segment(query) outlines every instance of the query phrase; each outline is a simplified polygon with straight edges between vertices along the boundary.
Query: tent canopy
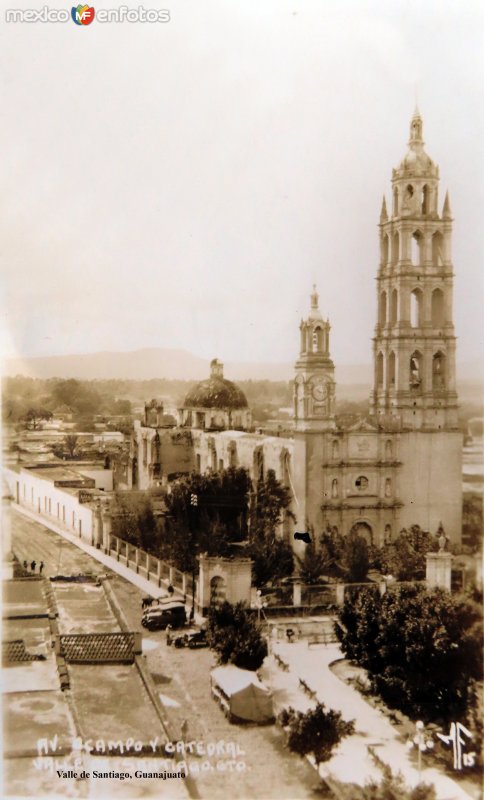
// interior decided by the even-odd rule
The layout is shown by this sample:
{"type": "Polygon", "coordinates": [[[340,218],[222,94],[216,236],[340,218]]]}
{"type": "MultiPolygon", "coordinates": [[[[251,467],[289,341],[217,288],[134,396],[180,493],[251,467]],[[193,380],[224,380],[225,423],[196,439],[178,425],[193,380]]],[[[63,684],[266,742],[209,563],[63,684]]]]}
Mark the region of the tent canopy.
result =
{"type": "Polygon", "coordinates": [[[240,669],[232,665],[215,668],[211,673],[212,685],[221,690],[227,699],[230,707],[230,713],[234,716],[243,720],[258,722],[266,722],[273,719],[272,692],[258,678],[254,672],[240,669]]]}

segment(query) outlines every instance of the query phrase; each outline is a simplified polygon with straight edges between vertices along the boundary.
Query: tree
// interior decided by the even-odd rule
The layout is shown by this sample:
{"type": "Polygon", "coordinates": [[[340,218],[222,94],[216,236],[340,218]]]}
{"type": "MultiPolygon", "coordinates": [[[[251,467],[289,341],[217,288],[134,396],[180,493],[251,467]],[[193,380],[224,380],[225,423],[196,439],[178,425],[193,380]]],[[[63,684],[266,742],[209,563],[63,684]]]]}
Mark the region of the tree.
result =
{"type": "Polygon", "coordinates": [[[220,606],[211,605],[208,615],[208,639],[210,647],[216,651],[219,664],[231,663],[241,668],[251,670],[257,670],[262,664],[268,652],[267,645],[261,631],[261,627],[243,603],[232,605],[226,601],[220,606]]]}
{"type": "Polygon", "coordinates": [[[302,756],[309,754],[313,755],[317,765],[330,759],[333,751],[343,738],[354,733],[354,721],[343,721],[341,713],[331,709],[326,710],[323,704],[318,702],[315,708],[311,709],[304,713],[295,710],[291,707],[283,711],[279,718],[282,725],[289,728],[288,735],[288,748],[302,756]]]}
{"type": "Polygon", "coordinates": [[[417,715],[426,720],[444,719],[450,720],[462,717],[470,706],[474,683],[482,677],[482,637],[481,632],[482,616],[480,608],[465,598],[453,596],[441,589],[428,590],[421,586],[403,586],[387,592],[381,597],[378,591],[366,589],[349,596],[340,610],[336,631],[345,655],[356,661],[368,671],[372,687],[389,705],[400,709],[411,716],[417,715]]]}
{"type": "Polygon", "coordinates": [[[63,442],[71,458],[74,458],[75,453],[77,446],[79,437],[74,434],[69,434],[64,437],[63,442]]]}
{"type": "Polygon", "coordinates": [[[274,470],[268,470],[266,479],[260,478],[257,484],[257,490],[252,497],[250,513],[249,543],[247,549],[248,554],[253,560],[253,580],[256,586],[260,587],[269,581],[277,580],[292,575],[294,567],[293,552],[292,547],[277,536],[278,528],[286,517],[296,518],[289,508],[292,498],[289,489],[276,479],[274,470]]]}
{"type": "Polygon", "coordinates": [[[27,412],[23,415],[22,419],[25,423],[26,427],[31,430],[37,430],[42,420],[48,420],[52,418],[52,412],[42,407],[30,407],[27,412]]]}
{"type": "Polygon", "coordinates": [[[346,572],[346,579],[351,583],[364,582],[367,577],[369,566],[369,559],[368,546],[365,539],[359,535],[355,530],[351,530],[344,540],[342,559],[343,565],[346,572]]]}
{"type": "Polygon", "coordinates": [[[162,534],[161,529],[154,515],[153,506],[149,497],[119,492],[116,495],[112,526],[114,535],[156,556],[160,556],[162,534]]]}
{"type": "Polygon", "coordinates": [[[231,551],[231,542],[240,541],[246,534],[247,495],[250,487],[250,479],[246,470],[231,468],[208,475],[193,473],[188,476],[184,476],[173,482],[170,494],[165,498],[168,512],[164,542],[165,552],[177,567],[184,571],[195,572],[198,554],[207,551],[208,555],[223,556],[229,555],[231,551]]]}
{"type": "Polygon", "coordinates": [[[256,540],[250,543],[247,549],[247,553],[253,561],[252,570],[252,579],[255,586],[260,587],[266,585],[267,583],[280,580],[293,574],[294,564],[294,555],[291,546],[287,543],[280,539],[274,537],[260,540],[256,540]]]}
{"type": "Polygon", "coordinates": [[[425,557],[427,552],[438,550],[438,540],[428,532],[422,530],[419,525],[412,525],[410,530],[403,529],[395,541],[383,547],[380,556],[380,569],[385,574],[389,574],[401,581],[424,580],[426,571],[426,561],[425,557]]]}
{"type": "Polygon", "coordinates": [[[267,470],[267,477],[258,479],[256,491],[251,504],[250,523],[250,538],[255,539],[275,536],[277,529],[286,517],[296,518],[289,508],[292,498],[290,490],[276,479],[274,470],[267,470]]]}
{"type": "Polygon", "coordinates": [[[299,574],[302,581],[308,585],[313,585],[319,582],[324,574],[327,573],[330,562],[326,551],[322,548],[317,551],[313,538],[310,543],[306,545],[303,559],[296,555],[296,558],[299,565],[299,574]]]}

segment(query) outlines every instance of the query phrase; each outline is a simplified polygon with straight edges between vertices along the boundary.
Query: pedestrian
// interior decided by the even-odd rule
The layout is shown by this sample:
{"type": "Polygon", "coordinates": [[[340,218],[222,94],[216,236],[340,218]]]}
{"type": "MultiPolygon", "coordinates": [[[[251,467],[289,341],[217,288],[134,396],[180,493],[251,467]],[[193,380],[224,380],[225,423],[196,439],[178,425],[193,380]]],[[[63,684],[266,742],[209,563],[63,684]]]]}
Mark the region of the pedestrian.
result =
{"type": "Polygon", "coordinates": [[[188,720],[184,719],[181,725],[181,740],[185,742],[188,740],[188,720]]]}
{"type": "Polygon", "coordinates": [[[23,562],[23,566],[26,571],[28,568],[28,564],[27,560],[24,560],[23,562]]]}
{"type": "Polygon", "coordinates": [[[169,647],[172,643],[171,630],[172,626],[169,624],[168,623],[166,630],[166,643],[169,647]]]}
{"type": "Polygon", "coordinates": [[[39,574],[43,574],[42,573],[44,567],[44,563],[45,562],[41,561],[39,567],[39,574]]]}
{"type": "Polygon", "coordinates": [[[35,571],[36,566],[36,562],[34,559],[31,563],[31,569],[34,573],[35,571]]]}

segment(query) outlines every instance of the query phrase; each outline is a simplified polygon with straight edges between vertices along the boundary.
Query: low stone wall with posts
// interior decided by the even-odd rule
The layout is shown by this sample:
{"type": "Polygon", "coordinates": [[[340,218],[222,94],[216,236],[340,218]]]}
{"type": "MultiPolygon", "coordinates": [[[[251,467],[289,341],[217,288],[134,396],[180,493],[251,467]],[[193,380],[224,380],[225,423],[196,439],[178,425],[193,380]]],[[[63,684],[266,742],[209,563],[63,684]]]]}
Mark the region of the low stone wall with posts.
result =
{"type": "MultiPolygon", "coordinates": [[[[105,548],[105,552],[153,584],[153,595],[157,594],[156,589],[162,588],[166,590],[171,585],[174,589],[176,594],[187,603],[191,602],[193,588],[191,575],[180,571],[170,564],[123,540],[109,533],[109,547],[105,548]]],[[[198,579],[195,579],[195,605],[198,611],[198,579]]]]}

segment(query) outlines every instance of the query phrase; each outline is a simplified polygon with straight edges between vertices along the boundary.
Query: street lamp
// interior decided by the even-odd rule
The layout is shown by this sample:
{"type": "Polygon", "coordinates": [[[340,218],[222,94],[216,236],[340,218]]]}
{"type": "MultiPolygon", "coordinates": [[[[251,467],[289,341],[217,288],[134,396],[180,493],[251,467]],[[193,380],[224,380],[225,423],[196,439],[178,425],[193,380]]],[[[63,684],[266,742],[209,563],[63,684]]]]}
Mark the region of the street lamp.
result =
{"type": "Polygon", "coordinates": [[[416,732],[413,739],[408,740],[407,747],[410,751],[416,745],[418,752],[418,768],[419,784],[421,780],[422,758],[422,752],[434,749],[434,743],[430,735],[426,734],[423,721],[420,720],[416,722],[416,732]]]}

